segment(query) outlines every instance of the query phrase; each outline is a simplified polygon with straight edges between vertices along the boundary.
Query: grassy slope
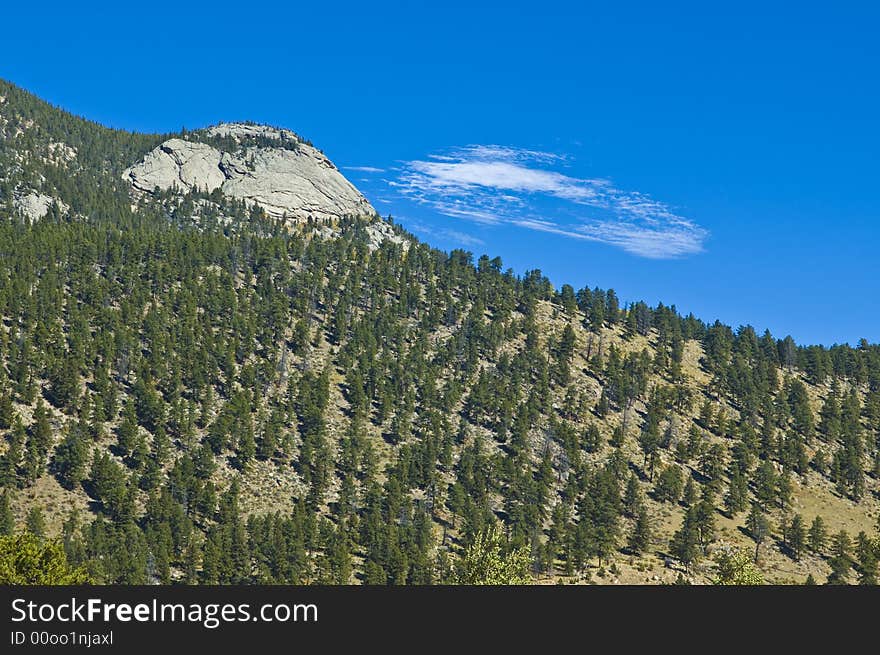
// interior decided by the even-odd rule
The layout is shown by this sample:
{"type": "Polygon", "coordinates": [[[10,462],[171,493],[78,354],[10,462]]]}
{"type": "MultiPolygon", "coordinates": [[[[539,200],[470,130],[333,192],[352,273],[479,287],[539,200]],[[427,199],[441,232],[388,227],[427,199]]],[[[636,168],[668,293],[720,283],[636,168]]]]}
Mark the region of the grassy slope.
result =
{"type": "MultiPolygon", "coordinates": [[[[594,562],[584,575],[574,579],[547,574],[541,581],[590,582],[620,584],[644,584],[673,581],[679,570],[665,567],[664,560],[670,537],[680,525],[684,511],[683,506],[657,502],[648,495],[652,485],[642,482],[655,533],[649,553],[637,558],[621,552],[614,559],[615,574],[607,564],[601,570],[594,562]]],[[[802,477],[794,476],[794,504],[791,512],[802,514],[808,523],[816,515],[822,515],[830,534],[845,528],[853,538],[861,529],[871,534],[879,509],[876,480],[868,477],[868,492],[859,504],[840,496],[828,480],[812,471],[802,477]]],[[[301,488],[297,473],[290,467],[255,461],[242,477],[243,508],[247,513],[284,512],[301,488]]],[[[89,501],[83,491],[66,491],[47,473],[32,487],[18,494],[14,508],[18,519],[23,520],[28,508],[36,501],[46,509],[47,524],[52,532],[57,532],[71,508],[88,511],[89,501]]],[[[822,559],[807,555],[798,563],[781,552],[776,544],[769,540],[761,548],[761,567],[770,582],[802,582],[810,573],[821,582],[830,570],[822,559]]],[[[699,363],[703,348],[697,342],[688,341],[684,361],[686,384],[694,390],[697,399],[690,413],[676,416],[676,435],[685,434],[701,403],[708,377],[699,363]]],[[[570,322],[577,332],[578,346],[573,367],[574,385],[597,398],[601,388],[584,358],[589,337],[578,317],[570,322]]],[[[337,440],[348,426],[342,374],[338,369],[332,379],[330,409],[327,416],[331,440],[337,440]]],[[[718,544],[725,543],[751,550],[755,546],[743,529],[745,514],[731,518],[718,511],[716,515],[718,544]]],[[[625,338],[620,328],[606,329],[602,337],[604,350],[612,344],[625,351],[650,349],[653,336],[625,338]]],[[[543,302],[538,312],[545,336],[558,333],[569,318],[551,303],[543,302]]],[[[642,463],[636,440],[638,421],[631,419],[623,449],[632,463],[642,463]]],[[[319,369],[336,348],[321,336],[308,358],[311,364],[319,369]]],[[[391,459],[394,450],[382,438],[380,428],[369,422],[367,426],[384,464],[391,459]]],[[[623,417],[619,411],[597,422],[606,441],[623,417]]],[[[229,466],[221,466],[216,474],[217,483],[224,487],[237,472],[229,466]]],[[[691,572],[693,581],[704,582],[711,578],[711,568],[703,564],[691,572]]],[[[809,386],[816,413],[828,388],[809,386]]],[[[60,439],[61,425],[70,418],[52,409],[56,433],[60,439]]],[[[779,535],[779,510],[772,513],[773,535],[779,535]]],[[[113,442],[112,425],[108,424],[108,437],[97,447],[106,448],[113,442]]],[[[24,420],[29,418],[33,408],[17,406],[24,420]]],[[[662,451],[662,464],[673,462],[670,451],[662,451]]],[[[596,420],[593,415],[578,418],[580,426],[596,420]]],[[[485,434],[487,443],[498,447],[488,431],[480,428],[485,434]]],[[[723,403],[728,416],[736,416],[736,410],[723,403]]],[[[638,401],[633,409],[636,413],[644,411],[644,405],[638,401]]],[[[562,403],[562,393],[557,390],[554,402],[562,403]]],[[[597,458],[608,454],[610,447],[606,445],[597,458]]],[[[444,531],[436,524],[438,541],[444,531]]],[[[327,501],[335,500],[331,491],[327,501]]],[[[544,439],[537,432],[534,439],[544,439]]],[[[456,538],[454,530],[447,536],[456,538]]]]}

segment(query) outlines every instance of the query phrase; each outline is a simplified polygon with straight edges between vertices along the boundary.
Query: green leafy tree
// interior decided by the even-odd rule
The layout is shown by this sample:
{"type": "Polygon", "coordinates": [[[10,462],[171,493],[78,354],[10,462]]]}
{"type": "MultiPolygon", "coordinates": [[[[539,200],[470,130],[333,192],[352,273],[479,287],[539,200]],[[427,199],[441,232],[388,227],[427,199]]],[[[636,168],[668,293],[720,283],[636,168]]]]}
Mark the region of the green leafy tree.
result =
{"type": "Polygon", "coordinates": [[[713,584],[724,585],[755,586],[764,584],[764,580],[760,571],[755,567],[752,556],[743,550],[722,549],[714,557],[718,574],[713,584]]]}
{"type": "Polygon", "coordinates": [[[530,557],[526,549],[517,549],[506,551],[501,532],[493,526],[474,536],[473,542],[461,553],[455,565],[455,580],[457,584],[466,585],[523,585],[532,581],[529,573],[530,557]]]}
{"type": "Polygon", "coordinates": [[[59,541],[44,542],[38,537],[29,533],[0,536],[0,584],[9,585],[64,585],[85,584],[90,581],[85,569],[69,565],[63,546],[59,541]]]}

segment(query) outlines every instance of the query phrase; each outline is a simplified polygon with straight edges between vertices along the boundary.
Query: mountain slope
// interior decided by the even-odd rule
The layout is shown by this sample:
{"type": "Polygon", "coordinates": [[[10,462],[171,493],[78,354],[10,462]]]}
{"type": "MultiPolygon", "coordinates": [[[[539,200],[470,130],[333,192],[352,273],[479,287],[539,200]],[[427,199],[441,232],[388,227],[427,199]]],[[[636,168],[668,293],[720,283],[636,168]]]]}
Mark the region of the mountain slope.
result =
{"type": "MultiPolygon", "coordinates": [[[[506,549],[526,549],[536,581],[658,583],[683,578],[704,583],[719,575],[713,559],[730,547],[757,552],[759,569],[770,581],[869,581],[876,565],[880,418],[880,347],[799,347],[792,341],[681,316],[670,306],[622,305],[612,290],[556,288],[536,270],[518,278],[497,259],[432,249],[373,213],[286,217],[225,188],[229,177],[206,189],[199,171],[162,191],[132,189],[132,175],[160,144],[181,140],[239,157],[228,132],[149,136],[115,132],[70,116],[3,82],[0,86],[0,253],[0,477],[14,522],[63,538],[68,555],[103,582],[308,582],[421,583],[454,580],[456,556],[493,522],[503,525],[506,549]],[[15,201],[30,192],[54,199],[43,217],[25,216],[15,201]],[[820,516],[827,536],[805,534],[820,516]]],[[[278,148],[263,141],[250,143],[246,148],[278,148]]]]}

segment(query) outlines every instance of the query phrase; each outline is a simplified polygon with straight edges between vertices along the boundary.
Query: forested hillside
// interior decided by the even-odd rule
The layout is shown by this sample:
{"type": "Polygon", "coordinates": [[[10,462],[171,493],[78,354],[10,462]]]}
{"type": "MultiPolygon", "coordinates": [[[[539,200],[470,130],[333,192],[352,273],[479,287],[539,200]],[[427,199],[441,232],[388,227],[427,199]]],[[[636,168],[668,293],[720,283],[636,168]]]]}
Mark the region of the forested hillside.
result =
{"type": "Polygon", "coordinates": [[[649,306],[588,285],[556,287],[537,270],[517,275],[496,258],[435,250],[391,223],[367,215],[334,222],[274,220],[254,206],[213,192],[133,194],[120,173],[169,136],[116,132],[65,113],[0,80],[0,534],[29,531],[43,539],[60,538],[68,560],[100,583],[315,583],[416,584],[494,581],[645,583],[699,582],[876,583],[880,532],[880,346],[808,346],[747,326],[731,327],[679,314],[673,306],[649,306]],[[480,578],[481,554],[497,557],[502,578],[480,578]],[[26,197],[49,199],[43,216],[28,215],[26,197]]]}

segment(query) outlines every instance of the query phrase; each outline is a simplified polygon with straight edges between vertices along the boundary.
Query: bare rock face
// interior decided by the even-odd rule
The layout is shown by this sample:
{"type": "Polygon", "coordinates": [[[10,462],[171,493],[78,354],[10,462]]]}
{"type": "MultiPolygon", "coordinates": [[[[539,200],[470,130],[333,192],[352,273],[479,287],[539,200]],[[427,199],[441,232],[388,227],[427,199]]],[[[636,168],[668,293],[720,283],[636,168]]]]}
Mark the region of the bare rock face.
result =
{"type": "Polygon", "coordinates": [[[401,245],[405,251],[409,249],[410,241],[395,233],[390,225],[380,221],[367,226],[366,229],[368,240],[368,248],[372,251],[377,250],[383,242],[388,241],[395,244],[401,245]]]}
{"type": "Polygon", "coordinates": [[[43,218],[48,213],[51,206],[57,202],[62,213],[69,209],[66,204],[50,196],[32,191],[14,197],[13,202],[15,208],[31,221],[36,221],[43,218]]]}
{"type": "Polygon", "coordinates": [[[198,189],[210,192],[221,186],[226,179],[219,167],[221,156],[219,151],[208,145],[174,138],[167,141],[146,155],[141,163],[126,170],[124,174],[129,178],[133,186],[142,191],[153,192],[156,188],[166,190],[176,186],[182,193],[198,189]]]}
{"type": "Polygon", "coordinates": [[[211,192],[219,188],[223,194],[258,205],[273,217],[302,221],[310,216],[319,219],[337,219],[347,215],[358,216],[377,214],[372,206],[323,154],[313,147],[299,140],[294,133],[265,126],[233,123],[214,126],[204,132],[209,141],[222,143],[222,150],[208,143],[179,139],[170,139],[146,155],[141,162],[125,170],[123,176],[137,191],[146,192],[176,188],[182,192],[197,190],[211,192]]]}

